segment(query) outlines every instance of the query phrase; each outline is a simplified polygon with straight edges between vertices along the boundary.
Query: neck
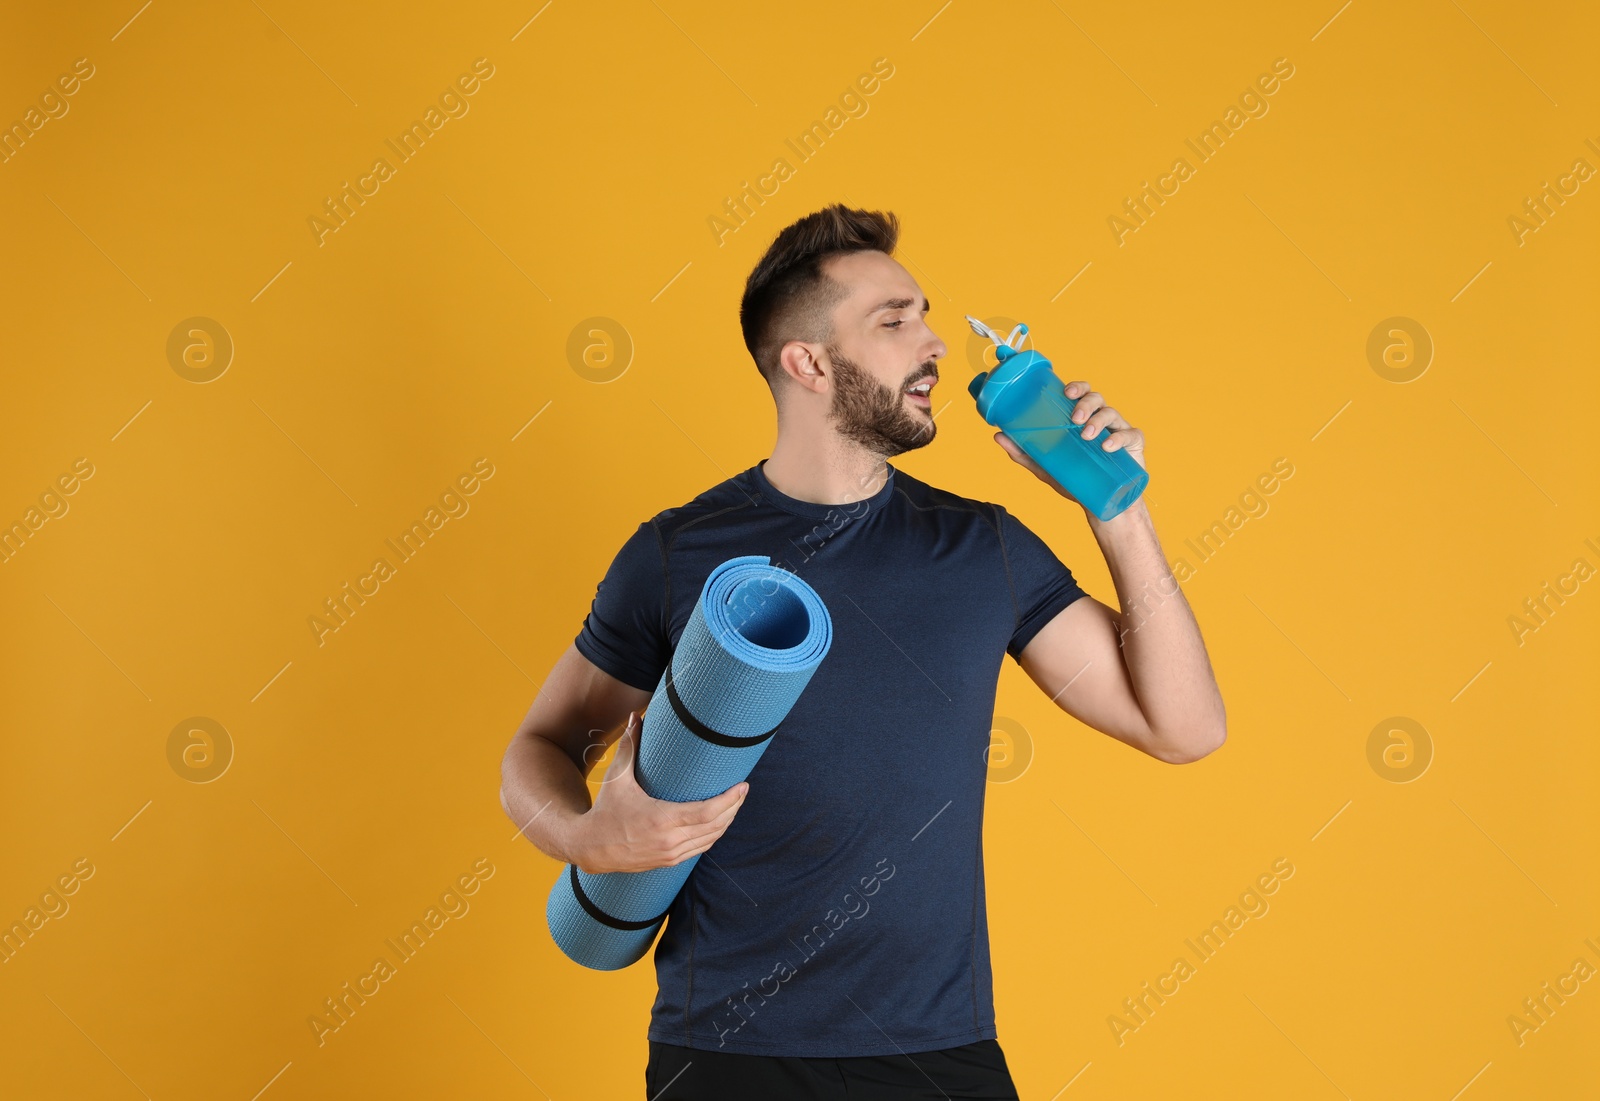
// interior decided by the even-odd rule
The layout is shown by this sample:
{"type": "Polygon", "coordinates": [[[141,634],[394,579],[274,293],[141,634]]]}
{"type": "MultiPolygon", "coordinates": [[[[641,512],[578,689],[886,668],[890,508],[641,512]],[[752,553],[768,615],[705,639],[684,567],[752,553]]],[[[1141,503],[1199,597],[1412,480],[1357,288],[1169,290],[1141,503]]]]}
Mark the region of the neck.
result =
{"type": "Polygon", "coordinates": [[[835,436],[825,439],[803,441],[780,430],[772,455],[762,468],[769,482],[780,492],[797,500],[824,505],[845,504],[869,498],[883,488],[889,473],[886,459],[835,436]]]}

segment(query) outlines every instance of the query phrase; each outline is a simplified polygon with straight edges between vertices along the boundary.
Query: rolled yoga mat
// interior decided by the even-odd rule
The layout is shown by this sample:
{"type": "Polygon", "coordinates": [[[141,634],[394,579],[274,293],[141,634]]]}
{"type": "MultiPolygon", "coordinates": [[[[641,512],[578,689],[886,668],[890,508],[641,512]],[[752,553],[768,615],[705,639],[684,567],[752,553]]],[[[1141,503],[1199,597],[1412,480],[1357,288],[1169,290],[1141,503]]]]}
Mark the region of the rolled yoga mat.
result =
{"type": "MultiPolygon", "coordinates": [[[[832,628],[828,610],[811,586],[763,555],[731,558],[713,569],[648,706],[638,735],[634,770],[642,789],[654,798],[683,802],[707,799],[747,778],[831,646],[832,628]]],[[[700,858],[696,855],[678,864],[639,872],[585,873],[567,864],[551,890],[547,904],[547,924],[557,945],[573,961],[596,970],[617,970],[636,962],[648,950],[671,905],[700,858]]]]}

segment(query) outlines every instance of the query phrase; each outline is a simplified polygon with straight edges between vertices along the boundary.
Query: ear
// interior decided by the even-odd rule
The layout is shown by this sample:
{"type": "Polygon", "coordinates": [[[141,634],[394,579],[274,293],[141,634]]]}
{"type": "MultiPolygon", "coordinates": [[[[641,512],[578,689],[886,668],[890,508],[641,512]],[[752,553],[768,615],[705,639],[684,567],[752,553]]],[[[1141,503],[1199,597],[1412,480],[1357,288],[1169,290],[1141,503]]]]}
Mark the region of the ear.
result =
{"type": "Polygon", "coordinates": [[[798,386],[809,391],[819,393],[827,391],[828,376],[819,361],[823,353],[820,345],[799,341],[790,341],[781,348],[779,364],[783,372],[798,386]]]}

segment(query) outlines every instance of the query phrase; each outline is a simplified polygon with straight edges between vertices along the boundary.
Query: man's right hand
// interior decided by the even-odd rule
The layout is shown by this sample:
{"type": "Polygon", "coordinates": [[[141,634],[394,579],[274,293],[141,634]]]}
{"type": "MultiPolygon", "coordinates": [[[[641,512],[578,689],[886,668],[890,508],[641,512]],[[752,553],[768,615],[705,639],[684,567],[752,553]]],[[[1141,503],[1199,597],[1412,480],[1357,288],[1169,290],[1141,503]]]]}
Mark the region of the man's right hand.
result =
{"type": "Polygon", "coordinates": [[[579,870],[591,874],[617,871],[636,872],[676,864],[708,850],[731,824],[750,785],[744,781],[711,798],[692,802],[676,802],[652,798],[638,784],[634,770],[639,724],[637,712],[632,712],[590,810],[574,819],[568,847],[579,870]]]}

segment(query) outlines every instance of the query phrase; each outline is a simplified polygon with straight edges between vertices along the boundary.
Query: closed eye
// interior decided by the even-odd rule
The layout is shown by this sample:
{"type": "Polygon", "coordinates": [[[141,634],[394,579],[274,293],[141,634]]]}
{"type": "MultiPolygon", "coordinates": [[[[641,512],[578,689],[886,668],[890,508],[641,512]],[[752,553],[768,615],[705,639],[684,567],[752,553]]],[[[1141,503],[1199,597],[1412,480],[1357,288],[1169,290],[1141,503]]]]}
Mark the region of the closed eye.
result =
{"type": "Polygon", "coordinates": [[[902,320],[898,320],[891,323],[887,323],[884,327],[895,328],[906,323],[902,320]]]}

